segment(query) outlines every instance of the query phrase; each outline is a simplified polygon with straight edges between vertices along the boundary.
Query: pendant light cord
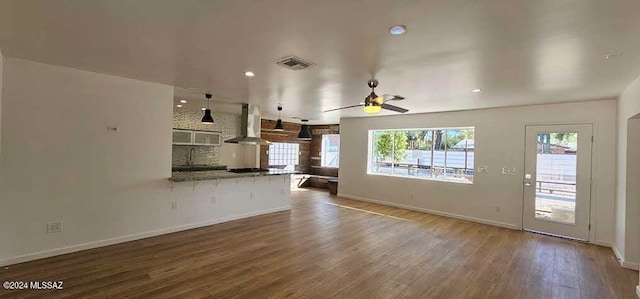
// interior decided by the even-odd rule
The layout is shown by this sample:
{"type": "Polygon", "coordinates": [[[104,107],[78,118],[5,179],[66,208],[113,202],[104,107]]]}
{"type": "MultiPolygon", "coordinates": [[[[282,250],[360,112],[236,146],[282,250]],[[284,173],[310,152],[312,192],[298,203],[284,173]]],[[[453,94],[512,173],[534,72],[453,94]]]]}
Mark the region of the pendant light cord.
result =
{"type": "Polygon", "coordinates": [[[205,95],[205,96],[207,100],[207,109],[211,110],[210,109],[210,101],[212,97],[212,95],[208,93],[206,94],[205,95]]]}

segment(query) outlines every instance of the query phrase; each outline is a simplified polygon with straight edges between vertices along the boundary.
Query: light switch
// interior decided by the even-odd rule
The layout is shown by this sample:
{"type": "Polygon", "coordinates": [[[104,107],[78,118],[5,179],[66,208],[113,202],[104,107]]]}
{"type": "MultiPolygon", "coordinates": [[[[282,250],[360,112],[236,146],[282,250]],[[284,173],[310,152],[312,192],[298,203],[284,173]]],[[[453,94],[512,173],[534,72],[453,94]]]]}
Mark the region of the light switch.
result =
{"type": "Polygon", "coordinates": [[[502,174],[505,175],[515,175],[516,171],[516,169],[515,168],[511,168],[503,167],[502,170],[502,174]]]}

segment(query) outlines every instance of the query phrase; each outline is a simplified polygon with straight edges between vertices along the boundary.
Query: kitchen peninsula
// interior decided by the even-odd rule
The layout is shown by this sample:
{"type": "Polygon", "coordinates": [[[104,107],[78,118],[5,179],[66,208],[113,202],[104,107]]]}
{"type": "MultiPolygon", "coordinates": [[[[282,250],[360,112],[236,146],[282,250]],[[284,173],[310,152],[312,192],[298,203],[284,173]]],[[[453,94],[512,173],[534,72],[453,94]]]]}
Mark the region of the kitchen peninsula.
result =
{"type": "Polygon", "coordinates": [[[290,199],[291,171],[275,170],[270,170],[255,172],[236,173],[223,170],[212,170],[210,171],[194,171],[172,172],[172,176],[169,180],[172,197],[176,203],[175,209],[186,209],[190,211],[186,214],[196,213],[205,221],[196,226],[208,225],[280,211],[290,210],[291,206],[290,199]],[[178,204],[189,206],[177,208],[178,204]]]}

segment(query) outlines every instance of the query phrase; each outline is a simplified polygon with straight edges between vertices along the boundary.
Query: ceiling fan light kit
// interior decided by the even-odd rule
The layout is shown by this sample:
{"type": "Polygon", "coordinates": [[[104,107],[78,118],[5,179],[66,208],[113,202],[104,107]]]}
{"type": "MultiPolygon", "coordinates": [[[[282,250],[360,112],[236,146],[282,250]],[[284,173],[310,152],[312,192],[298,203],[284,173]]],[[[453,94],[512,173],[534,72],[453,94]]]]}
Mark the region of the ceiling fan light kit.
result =
{"type": "Polygon", "coordinates": [[[207,100],[207,107],[204,111],[204,114],[202,119],[201,122],[205,124],[212,124],[214,123],[214,119],[212,117],[210,108],[209,104],[212,97],[212,95],[208,93],[204,95],[207,100]]]}
{"type": "Polygon", "coordinates": [[[366,98],[365,96],[365,101],[357,105],[353,105],[322,111],[325,112],[330,112],[345,109],[359,107],[363,107],[364,112],[368,114],[375,114],[380,113],[382,109],[390,110],[401,113],[405,113],[410,110],[404,108],[388,104],[386,102],[393,101],[398,101],[406,99],[402,96],[396,95],[390,95],[386,94],[382,96],[378,96],[375,92],[375,88],[377,87],[379,82],[375,79],[370,79],[367,84],[370,89],[371,87],[371,92],[366,98]]]}
{"type": "Polygon", "coordinates": [[[376,103],[370,103],[370,105],[368,105],[364,106],[364,112],[370,114],[375,114],[381,112],[382,107],[377,105],[374,104],[376,103]]]}

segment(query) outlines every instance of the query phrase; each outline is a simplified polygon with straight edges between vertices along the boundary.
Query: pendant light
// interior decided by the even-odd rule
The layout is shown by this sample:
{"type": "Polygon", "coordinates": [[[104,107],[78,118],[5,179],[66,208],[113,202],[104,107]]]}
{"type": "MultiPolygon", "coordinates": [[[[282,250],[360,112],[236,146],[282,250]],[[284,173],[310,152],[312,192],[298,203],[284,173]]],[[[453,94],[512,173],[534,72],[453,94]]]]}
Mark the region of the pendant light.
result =
{"type": "Polygon", "coordinates": [[[211,114],[210,105],[210,100],[212,97],[212,95],[208,93],[204,95],[206,96],[207,102],[207,107],[204,111],[204,115],[201,121],[202,123],[209,124],[213,124],[214,122],[214,121],[211,114]]]}
{"type": "Polygon", "coordinates": [[[276,124],[274,128],[274,131],[284,131],[284,129],[282,123],[281,116],[282,106],[280,105],[278,105],[277,110],[279,115],[276,124]]]}
{"type": "Polygon", "coordinates": [[[309,125],[305,124],[309,121],[306,119],[301,119],[302,123],[300,131],[298,135],[298,139],[301,140],[311,140],[311,133],[309,127],[309,125]]]}

